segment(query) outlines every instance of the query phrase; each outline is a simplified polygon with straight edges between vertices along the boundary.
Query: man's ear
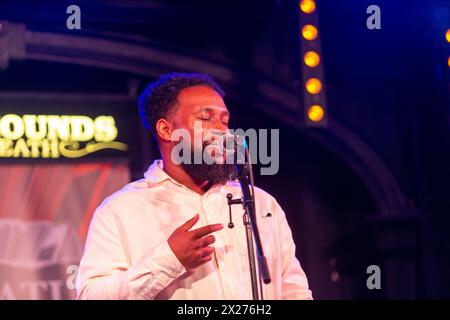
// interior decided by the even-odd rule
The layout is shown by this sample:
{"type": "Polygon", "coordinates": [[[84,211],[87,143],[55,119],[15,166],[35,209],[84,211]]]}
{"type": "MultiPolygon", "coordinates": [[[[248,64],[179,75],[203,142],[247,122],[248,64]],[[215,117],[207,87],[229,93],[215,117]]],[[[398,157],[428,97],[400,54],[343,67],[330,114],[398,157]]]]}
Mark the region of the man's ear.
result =
{"type": "Polygon", "coordinates": [[[167,142],[172,140],[172,136],[171,138],[172,132],[172,126],[170,122],[163,118],[162,118],[158,120],[156,124],[156,131],[158,136],[162,141],[167,142]]]}

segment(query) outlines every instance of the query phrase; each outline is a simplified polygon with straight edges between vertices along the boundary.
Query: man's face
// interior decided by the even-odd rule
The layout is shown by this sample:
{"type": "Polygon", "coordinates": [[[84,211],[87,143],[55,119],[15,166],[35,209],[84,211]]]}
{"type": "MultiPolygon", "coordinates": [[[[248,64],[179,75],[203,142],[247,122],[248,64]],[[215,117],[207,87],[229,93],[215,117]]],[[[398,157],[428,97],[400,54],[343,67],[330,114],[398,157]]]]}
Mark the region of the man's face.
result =
{"type": "MultiPolygon", "coordinates": [[[[171,118],[173,129],[184,129],[188,131],[191,138],[191,148],[192,152],[191,159],[194,159],[194,154],[195,150],[201,149],[202,154],[206,146],[213,140],[215,134],[222,135],[227,132],[230,115],[228,110],[221,96],[214,90],[206,86],[194,86],[182,90],[179,95],[177,101],[177,106],[174,113],[171,118]],[[198,137],[202,141],[193,141],[198,137]]],[[[202,164],[182,164],[183,168],[196,180],[200,181],[205,180],[209,180],[214,183],[219,182],[225,182],[228,178],[234,167],[223,164],[207,164],[202,162],[202,164]]]]}
{"type": "Polygon", "coordinates": [[[197,121],[197,129],[199,129],[198,124],[201,123],[201,128],[200,130],[203,141],[208,139],[208,134],[212,133],[225,134],[228,128],[228,124],[230,115],[228,110],[222,98],[217,92],[210,88],[205,86],[193,86],[185,89],[181,91],[177,99],[178,103],[175,113],[172,119],[174,128],[183,128],[189,131],[191,137],[194,137],[194,128],[197,121]]]}

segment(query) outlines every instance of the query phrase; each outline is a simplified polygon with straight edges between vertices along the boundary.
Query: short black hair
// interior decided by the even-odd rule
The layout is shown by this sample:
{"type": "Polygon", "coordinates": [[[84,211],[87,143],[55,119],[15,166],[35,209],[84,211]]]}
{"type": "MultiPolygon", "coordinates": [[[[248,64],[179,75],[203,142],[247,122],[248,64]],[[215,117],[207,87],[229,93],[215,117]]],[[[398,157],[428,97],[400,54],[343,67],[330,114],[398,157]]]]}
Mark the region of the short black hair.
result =
{"type": "Polygon", "coordinates": [[[218,84],[207,74],[195,73],[174,73],[163,74],[157,81],[149,84],[139,97],[139,112],[145,127],[150,130],[156,138],[156,124],[159,119],[168,117],[173,107],[176,105],[178,96],[183,89],[195,86],[207,86],[214,90],[223,98],[225,94],[218,84]]]}

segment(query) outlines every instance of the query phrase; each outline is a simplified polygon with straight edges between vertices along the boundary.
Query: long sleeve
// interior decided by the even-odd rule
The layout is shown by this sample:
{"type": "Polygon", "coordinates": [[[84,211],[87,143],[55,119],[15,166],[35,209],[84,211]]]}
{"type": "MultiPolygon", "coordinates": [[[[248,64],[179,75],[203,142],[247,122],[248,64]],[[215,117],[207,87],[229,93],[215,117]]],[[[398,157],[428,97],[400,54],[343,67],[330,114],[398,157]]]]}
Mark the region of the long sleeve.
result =
{"type": "Polygon", "coordinates": [[[309,300],[313,299],[311,290],[309,289],[307,277],[295,255],[296,247],[293,239],[291,230],[286,219],[285,214],[278,204],[279,213],[279,223],[281,243],[282,265],[282,299],[303,300],[309,300]]]}
{"type": "Polygon", "coordinates": [[[76,286],[78,299],[154,299],[158,293],[166,287],[174,280],[184,273],[185,269],[174,254],[165,240],[144,255],[139,263],[131,264],[124,245],[123,236],[120,232],[120,224],[113,211],[103,204],[95,213],[89,229],[84,253],[78,271],[76,286]]]}

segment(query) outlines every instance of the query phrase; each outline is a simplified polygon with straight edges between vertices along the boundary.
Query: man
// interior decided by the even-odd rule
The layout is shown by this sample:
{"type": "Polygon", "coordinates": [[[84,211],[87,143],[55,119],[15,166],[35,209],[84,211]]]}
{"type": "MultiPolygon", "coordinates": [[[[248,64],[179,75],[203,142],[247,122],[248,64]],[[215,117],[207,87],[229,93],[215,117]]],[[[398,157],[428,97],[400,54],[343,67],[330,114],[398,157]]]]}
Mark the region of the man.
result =
{"type": "MultiPolygon", "coordinates": [[[[182,129],[194,137],[196,124],[201,123],[202,138],[212,131],[226,134],[228,127],[229,113],[223,100],[223,91],[209,76],[198,74],[184,74],[174,73],[163,76],[144,91],[140,99],[140,109],[144,123],[154,135],[159,147],[162,159],[154,162],[141,180],[129,184],[108,198],[97,208],[91,223],[77,279],[77,298],[85,299],[252,299],[252,295],[245,230],[242,221],[243,211],[242,206],[233,206],[232,211],[235,228],[228,228],[229,214],[226,195],[230,192],[234,198],[241,198],[240,184],[228,180],[234,166],[220,163],[206,164],[180,163],[174,159],[173,150],[180,142],[174,135],[175,130],[182,129]]],[[[255,188],[257,222],[272,281],[267,285],[263,284],[264,299],[312,299],[306,277],[295,255],[295,245],[284,213],[274,198],[262,190],[255,188]]],[[[208,140],[200,144],[203,149],[209,144],[208,140]]],[[[189,141],[192,145],[195,151],[195,141],[189,141]]]]}

